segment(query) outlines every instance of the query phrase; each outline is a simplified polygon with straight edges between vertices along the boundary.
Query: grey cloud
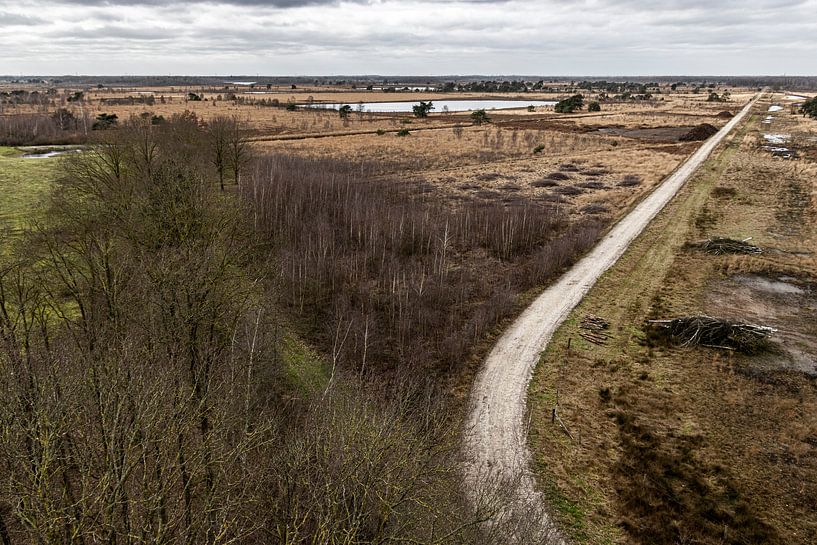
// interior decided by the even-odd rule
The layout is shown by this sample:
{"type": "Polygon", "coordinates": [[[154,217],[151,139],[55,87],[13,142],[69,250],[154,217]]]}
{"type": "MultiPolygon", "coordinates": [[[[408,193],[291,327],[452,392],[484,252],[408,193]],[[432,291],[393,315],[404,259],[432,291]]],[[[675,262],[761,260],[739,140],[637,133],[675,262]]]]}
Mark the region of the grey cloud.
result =
{"type": "MultiPolygon", "coordinates": [[[[342,2],[361,4],[372,4],[374,0],[173,0],[169,1],[165,0],[57,0],[58,2],[91,6],[150,6],[154,7],[177,6],[196,4],[207,5],[215,5],[219,4],[252,7],[285,8],[324,5],[336,5],[342,2]]],[[[512,0],[423,0],[429,3],[454,3],[477,4],[489,4],[506,3],[512,0]]]]}
{"type": "Polygon", "coordinates": [[[91,42],[111,40],[118,41],[124,40],[147,41],[168,41],[178,37],[178,30],[152,28],[144,29],[135,28],[119,25],[108,25],[90,29],[77,28],[63,31],[52,31],[47,34],[56,39],[71,41],[91,42]]]}
{"type": "Polygon", "coordinates": [[[19,26],[33,26],[45,24],[46,20],[37,17],[2,11],[0,11],[0,27],[19,26]]]}
{"type": "MultiPolygon", "coordinates": [[[[817,21],[812,16],[817,0],[513,0],[506,2],[471,0],[107,0],[17,0],[13,6],[18,15],[43,26],[0,33],[0,46],[13,63],[31,73],[55,60],[80,72],[112,65],[121,72],[163,72],[182,65],[184,73],[207,72],[246,73],[318,73],[329,69],[334,73],[407,73],[414,67],[424,73],[480,72],[485,73],[624,73],[741,72],[769,73],[817,71],[811,52],[817,49],[817,21]],[[77,50],[86,52],[75,60],[77,50]]],[[[0,26],[5,25],[5,14],[0,13],[0,26]]]]}
{"type": "MultiPolygon", "coordinates": [[[[101,7],[119,7],[123,6],[132,7],[140,6],[151,7],[175,7],[189,5],[215,5],[219,4],[252,7],[278,8],[282,9],[308,6],[337,4],[342,0],[173,0],[169,1],[165,0],[57,0],[58,2],[68,4],[101,7]]],[[[365,3],[369,0],[350,0],[356,3],[365,3]]]]}

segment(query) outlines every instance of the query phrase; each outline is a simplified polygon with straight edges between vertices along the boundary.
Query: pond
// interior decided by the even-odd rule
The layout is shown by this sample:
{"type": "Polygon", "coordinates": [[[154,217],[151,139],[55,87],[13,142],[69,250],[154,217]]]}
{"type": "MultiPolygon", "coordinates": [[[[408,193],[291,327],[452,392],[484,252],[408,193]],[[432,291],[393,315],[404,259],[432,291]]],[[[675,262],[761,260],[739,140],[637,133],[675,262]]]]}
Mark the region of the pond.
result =
{"type": "MultiPolygon", "coordinates": [[[[482,109],[488,110],[522,108],[530,106],[539,107],[546,107],[555,105],[556,101],[532,100],[528,101],[522,100],[498,100],[487,99],[483,100],[432,100],[434,108],[431,113],[472,111],[482,109]]],[[[403,102],[374,102],[352,103],[331,103],[313,104],[306,107],[325,109],[338,109],[345,104],[349,105],[356,111],[383,113],[410,113],[415,105],[419,104],[419,101],[403,102]]]]}

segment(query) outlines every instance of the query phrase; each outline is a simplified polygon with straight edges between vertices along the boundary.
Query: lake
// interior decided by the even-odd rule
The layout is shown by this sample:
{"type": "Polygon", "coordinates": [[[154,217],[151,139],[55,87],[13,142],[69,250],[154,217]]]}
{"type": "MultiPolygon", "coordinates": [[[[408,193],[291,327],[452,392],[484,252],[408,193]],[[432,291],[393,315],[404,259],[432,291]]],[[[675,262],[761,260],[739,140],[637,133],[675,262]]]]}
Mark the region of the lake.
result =
{"type": "MultiPolygon", "coordinates": [[[[483,109],[487,110],[521,108],[525,108],[531,105],[537,107],[555,106],[555,101],[532,100],[528,101],[522,100],[487,100],[433,100],[433,113],[439,113],[444,112],[446,107],[448,112],[462,112],[483,109]]],[[[374,102],[352,103],[328,103],[307,105],[311,108],[330,109],[336,110],[345,104],[350,105],[356,112],[362,105],[362,111],[380,113],[404,113],[413,112],[412,107],[420,103],[417,101],[407,102],[403,101],[400,102],[374,102]]]]}

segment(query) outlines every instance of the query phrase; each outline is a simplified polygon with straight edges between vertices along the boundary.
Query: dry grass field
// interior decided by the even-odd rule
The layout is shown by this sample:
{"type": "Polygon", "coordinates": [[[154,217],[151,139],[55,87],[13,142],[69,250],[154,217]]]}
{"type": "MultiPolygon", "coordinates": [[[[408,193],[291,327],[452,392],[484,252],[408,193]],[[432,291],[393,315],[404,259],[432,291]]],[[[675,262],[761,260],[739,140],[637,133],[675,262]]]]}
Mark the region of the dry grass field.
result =
{"type": "Polygon", "coordinates": [[[538,367],[530,389],[531,444],[543,486],[559,518],[577,543],[770,543],[807,544],[817,542],[817,521],[813,507],[817,502],[817,346],[814,341],[817,303],[817,216],[815,212],[817,127],[814,121],[794,114],[784,95],[778,94],[758,103],[751,120],[735,134],[723,153],[709,163],[601,280],[555,336],[538,367]],[[731,320],[767,325],[778,329],[767,349],[753,356],[717,348],[676,346],[645,321],[698,314],[706,314],[731,320]],[[747,239],[764,249],[761,255],[713,255],[685,248],[683,244],[716,236],[747,239]],[[608,339],[593,343],[582,336],[581,320],[592,313],[609,321],[608,339]],[[769,147],[768,134],[782,135],[797,159],[785,159],[769,147]],[[556,403],[567,430],[551,422],[551,411],[556,403]],[[772,104],[783,108],[769,113],[772,104]]]}
{"type": "MultiPolygon", "coordinates": [[[[250,92],[245,86],[226,89],[191,87],[123,88],[86,89],[82,102],[65,101],[75,89],[60,89],[47,107],[29,105],[5,106],[3,116],[30,114],[65,107],[79,115],[116,114],[120,120],[147,113],[166,118],[190,110],[205,122],[217,116],[234,116],[244,123],[258,153],[279,152],[312,158],[327,158],[369,163],[382,176],[426,184],[434,197],[454,204],[465,201],[503,202],[510,205],[528,202],[550,203],[577,216],[589,214],[616,219],[696,148],[698,142],[681,142],[678,138],[703,122],[720,128],[729,118],[716,115],[724,111],[735,112],[752,96],[749,90],[732,89],[730,102],[707,102],[707,92],[671,91],[668,86],[650,100],[602,101],[601,112],[555,113],[551,107],[526,108],[526,100],[558,100],[574,92],[505,94],[403,92],[391,93],[327,86],[275,87],[250,92]],[[468,112],[456,113],[433,112],[426,119],[407,114],[361,113],[354,111],[344,120],[335,112],[300,107],[293,112],[282,107],[288,103],[347,102],[354,107],[360,101],[408,101],[479,98],[520,99],[520,109],[489,111],[490,123],[475,126],[468,112]],[[186,100],[189,92],[203,97],[201,101],[186,100]],[[258,104],[275,99],[280,107],[258,104]],[[408,130],[408,136],[398,136],[400,130],[408,130]]],[[[586,94],[586,101],[597,99],[596,93],[586,94]]]]}

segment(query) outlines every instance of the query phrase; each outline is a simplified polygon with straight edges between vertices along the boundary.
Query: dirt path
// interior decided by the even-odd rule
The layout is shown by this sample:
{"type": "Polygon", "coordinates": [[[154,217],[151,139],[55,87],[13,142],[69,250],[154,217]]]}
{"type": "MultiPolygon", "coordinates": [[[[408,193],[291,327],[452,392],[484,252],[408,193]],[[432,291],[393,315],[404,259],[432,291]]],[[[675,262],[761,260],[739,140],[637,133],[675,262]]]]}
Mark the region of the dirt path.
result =
{"type": "MultiPolygon", "coordinates": [[[[536,489],[534,478],[529,468],[530,454],[527,444],[527,388],[540,355],[555,331],[603,273],[617,261],[631,243],[670,200],[723,139],[748,113],[759,96],[748,104],[726,125],[699,148],[694,154],[615,226],[597,246],[535,300],[503,334],[488,356],[473,386],[464,440],[464,454],[468,463],[466,475],[469,486],[479,491],[486,481],[500,480],[513,488],[509,511],[527,511],[543,504],[543,499],[536,489]]],[[[542,517],[544,524],[548,524],[547,517],[542,517]]]]}

